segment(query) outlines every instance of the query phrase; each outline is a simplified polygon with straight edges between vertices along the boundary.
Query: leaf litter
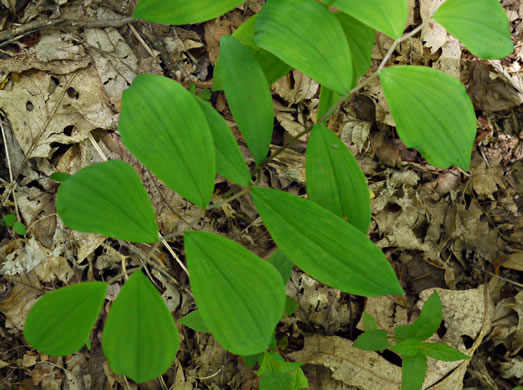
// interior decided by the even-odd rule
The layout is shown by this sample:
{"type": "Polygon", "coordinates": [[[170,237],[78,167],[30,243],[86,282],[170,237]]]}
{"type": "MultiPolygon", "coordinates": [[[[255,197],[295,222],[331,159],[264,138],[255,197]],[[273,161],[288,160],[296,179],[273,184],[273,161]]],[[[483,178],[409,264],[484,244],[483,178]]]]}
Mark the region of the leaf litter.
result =
{"type": "MultiPolygon", "coordinates": [[[[444,332],[433,338],[474,354],[470,363],[458,365],[430,360],[425,386],[432,389],[489,388],[510,389],[523,380],[520,352],[523,345],[523,298],[521,286],[523,228],[522,203],[523,114],[521,110],[523,49],[518,45],[514,54],[501,61],[476,61],[455,39],[434,23],[399,47],[392,60],[393,64],[418,63],[442,70],[465,82],[479,116],[479,129],[469,174],[453,169],[443,171],[427,166],[416,151],[406,149],[397,136],[379,84],[370,84],[361,96],[346,102],[328,123],[358,158],[370,184],[373,214],[370,235],[391,261],[408,295],[403,299],[352,297],[327,287],[294,269],[286,292],[300,304],[296,314],[282,321],[276,331],[284,357],[308,363],[304,366],[312,389],[400,389],[401,375],[400,359],[352,348],[362,311],[372,313],[385,330],[414,321],[423,302],[435,287],[443,300],[444,332]],[[489,280],[487,305],[483,286],[489,280]]],[[[187,86],[192,82],[199,90],[210,87],[208,68],[215,65],[220,37],[233,31],[263,5],[252,0],[222,18],[191,27],[170,27],[147,24],[104,28],[42,30],[37,41],[15,41],[0,61],[0,112],[18,187],[9,186],[7,159],[0,161],[2,215],[17,210],[29,231],[26,238],[0,227],[0,333],[0,385],[10,389],[16,382],[24,388],[138,388],[108,370],[99,343],[101,325],[95,327],[91,352],[85,349],[64,359],[48,357],[24,347],[22,324],[32,303],[48,289],[94,278],[109,278],[119,273],[123,261],[129,266],[139,265],[146,246],[131,248],[111,239],[64,229],[53,207],[57,184],[47,177],[55,171],[71,173],[104,158],[118,158],[130,163],[138,172],[154,202],[162,234],[173,234],[172,246],[182,249],[175,237],[193,223],[206,230],[222,232],[263,256],[273,246],[247,196],[233,202],[227,214],[218,210],[203,215],[156,179],[124,149],[116,131],[122,92],[138,73],[167,74],[187,86]]],[[[257,389],[258,378],[237,358],[226,353],[211,336],[183,329],[183,346],[173,367],[165,375],[162,382],[176,389],[257,389]]],[[[296,70],[272,86],[278,124],[272,144],[279,146],[314,120],[319,100],[318,84],[296,70]]],[[[265,184],[301,195],[304,189],[304,138],[268,166],[261,179],[265,184]]],[[[195,308],[186,277],[163,250],[154,252],[157,260],[176,283],[155,269],[152,274],[176,319],[195,308]]],[[[101,19],[119,18],[131,11],[129,2],[106,7],[91,2],[81,6],[58,1],[50,18],[88,16],[101,19]]],[[[248,161],[252,162],[220,92],[211,96],[232,129],[248,161]]],[[[515,35],[523,24],[522,8],[517,1],[503,2],[515,35]]],[[[391,42],[380,34],[373,52],[374,67],[391,42]]],[[[421,0],[420,14],[422,21],[439,1],[421,0]]],[[[41,17],[29,6],[22,13],[22,22],[41,17]]],[[[216,198],[228,190],[230,184],[218,177],[216,198]]],[[[411,13],[408,24],[414,24],[416,13],[411,13]]],[[[150,388],[162,388],[157,380],[150,388]]]]}

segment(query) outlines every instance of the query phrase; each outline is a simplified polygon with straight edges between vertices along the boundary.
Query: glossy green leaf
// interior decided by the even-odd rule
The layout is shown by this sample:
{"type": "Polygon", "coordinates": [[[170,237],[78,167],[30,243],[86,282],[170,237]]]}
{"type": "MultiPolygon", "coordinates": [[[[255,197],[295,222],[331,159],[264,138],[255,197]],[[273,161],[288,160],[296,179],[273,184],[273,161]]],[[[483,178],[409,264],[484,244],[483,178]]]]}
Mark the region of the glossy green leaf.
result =
{"type": "Polygon", "coordinates": [[[454,348],[449,345],[438,343],[422,343],[420,346],[420,351],[427,356],[438,360],[450,362],[451,361],[456,361],[466,359],[470,359],[471,357],[454,348]]]}
{"type": "Polygon", "coordinates": [[[184,0],[140,0],[132,16],[135,18],[147,20],[155,23],[176,25],[193,24],[216,18],[228,12],[242,4],[246,0],[192,0],[188,1],[184,0]]]}
{"type": "Polygon", "coordinates": [[[363,315],[363,327],[366,332],[373,330],[377,330],[378,328],[376,321],[372,315],[366,312],[364,312],[363,315]]]}
{"type": "Polygon", "coordinates": [[[270,256],[268,260],[278,271],[282,277],[285,286],[290,278],[293,266],[293,264],[288,258],[282,250],[278,249],[270,256]]]}
{"type": "Polygon", "coordinates": [[[349,222],[363,233],[367,234],[371,220],[370,197],[367,181],[357,161],[344,143],[325,126],[316,124],[313,128],[307,144],[306,161],[306,186],[309,199],[349,222]]]}
{"type": "Polygon", "coordinates": [[[285,303],[285,292],[281,277],[274,267],[238,244],[223,237],[211,233],[191,231],[185,233],[186,260],[189,271],[192,290],[203,321],[211,333],[224,348],[232,353],[242,355],[250,355],[265,351],[272,339],[275,326],[282,317],[285,303]]]}
{"type": "Polygon", "coordinates": [[[112,305],[106,320],[102,338],[102,347],[111,369],[114,373],[124,375],[139,383],[147,382],[161,375],[170,367],[173,362],[179,347],[179,336],[175,322],[160,294],[143,273],[139,271],[131,275],[122,288],[112,305]]]}
{"type": "Polygon", "coordinates": [[[347,93],[352,84],[352,62],[350,49],[340,24],[335,16],[324,6],[314,0],[268,0],[258,16],[255,25],[255,34],[254,41],[260,47],[272,53],[291,66],[302,71],[318,82],[341,94],[347,93]]]}
{"type": "Polygon", "coordinates": [[[391,266],[379,248],[355,227],[313,202],[285,192],[264,188],[253,188],[251,192],[254,203],[264,223],[277,245],[298,267],[323,283],[348,293],[365,296],[376,296],[404,293],[391,266]]]}
{"type": "Polygon", "coordinates": [[[69,228],[84,232],[96,233],[122,240],[151,243],[158,241],[156,218],[152,205],[143,185],[135,171],[130,165],[118,160],[113,160],[85,167],[69,178],[59,187],[56,203],[56,208],[60,217],[69,228]]]}
{"type": "Polygon", "coordinates": [[[264,357],[259,370],[255,371],[256,374],[260,376],[260,390],[295,390],[309,387],[308,386],[308,382],[300,367],[305,363],[291,362],[287,362],[277,353],[264,352],[264,357]]]}
{"type": "Polygon", "coordinates": [[[507,56],[512,52],[514,48],[509,28],[509,21],[503,8],[498,0],[446,0],[434,14],[433,18],[464,44],[471,53],[483,59],[490,59],[503,58],[507,56]]]}
{"type": "MultiPolygon", "coordinates": [[[[254,32],[255,22],[258,14],[255,14],[241,25],[232,35],[242,43],[251,53],[261,67],[265,75],[269,85],[273,83],[288,73],[291,69],[291,67],[269,52],[257,46],[254,41],[254,32]]],[[[223,83],[220,72],[221,66],[220,56],[218,59],[214,70],[213,89],[214,91],[223,90],[223,83]]]]}
{"type": "Polygon", "coordinates": [[[402,390],[421,390],[423,383],[425,379],[427,367],[427,358],[423,354],[419,353],[417,355],[410,357],[404,357],[402,363],[402,390]]]}
{"type": "Polygon", "coordinates": [[[196,310],[183,317],[179,320],[179,322],[188,327],[196,331],[204,333],[210,333],[203,321],[200,314],[199,310],[196,310]]]}
{"type": "Polygon", "coordinates": [[[376,329],[374,330],[367,331],[358,336],[353,345],[358,348],[363,350],[374,351],[381,351],[390,347],[390,344],[387,339],[387,335],[386,331],[376,329]]]}
{"type": "Polygon", "coordinates": [[[367,0],[363,1],[345,0],[334,0],[326,2],[332,7],[336,8],[345,13],[357,19],[368,26],[385,34],[394,39],[401,37],[406,26],[408,14],[408,0],[367,0]]]}
{"type": "Polygon", "coordinates": [[[101,282],[85,282],[61,288],[53,291],[41,297],[31,309],[25,322],[24,331],[24,336],[27,342],[41,352],[53,356],[64,356],[76,352],[89,342],[89,336],[102,308],[108,284],[101,282]]]}
{"type": "Polygon", "coordinates": [[[61,172],[55,172],[49,177],[53,180],[59,182],[64,182],[72,175],[61,172]]]}
{"type": "Polygon", "coordinates": [[[391,114],[396,124],[398,134],[408,148],[416,148],[430,164],[442,169],[446,169],[452,165],[468,170],[474,141],[476,133],[476,119],[473,106],[464,86],[458,80],[443,72],[429,67],[413,66],[395,66],[380,70],[380,78],[391,114]]]}
{"type": "Polygon", "coordinates": [[[376,31],[352,17],[344,13],[339,12],[334,14],[340,23],[342,27],[349,45],[352,56],[354,78],[352,87],[356,85],[358,79],[366,73],[371,64],[371,57],[372,51],[376,37],[376,31]]]}
{"type": "Polygon", "coordinates": [[[118,128],[125,146],[155,175],[167,185],[191,202],[202,208],[206,208],[213,193],[215,176],[215,153],[212,135],[205,116],[191,93],[178,83],[165,77],[151,74],[144,74],[136,77],[130,87],[123,92],[122,106],[118,128]]]}
{"type": "Polygon", "coordinates": [[[220,71],[223,81],[225,94],[231,111],[246,142],[257,164],[261,164],[267,156],[272,136],[274,115],[271,92],[266,78],[260,66],[248,50],[234,37],[227,35],[220,38],[220,54],[222,66],[220,71]]]}
{"type": "Polygon", "coordinates": [[[432,336],[439,329],[443,317],[442,314],[442,307],[441,300],[436,291],[426,301],[418,318],[411,326],[407,337],[419,340],[424,340],[432,336]]]}
{"type": "Polygon", "coordinates": [[[247,166],[237,143],[230,129],[221,115],[213,108],[211,104],[200,99],[196,99],[207,120],[212,135],[216,153],[216,169],[218,173],[235,183],[247,187],[251,182],[250,172],[247,166]]]}
{"type": "Polygon", "coordinates": [[[419,353],[420,349],[420,341],[416,339],[410,339],[410,338],[399,342],[395,345],[390,347],[390,349],[404,357],[412,357],[419,353]]]}

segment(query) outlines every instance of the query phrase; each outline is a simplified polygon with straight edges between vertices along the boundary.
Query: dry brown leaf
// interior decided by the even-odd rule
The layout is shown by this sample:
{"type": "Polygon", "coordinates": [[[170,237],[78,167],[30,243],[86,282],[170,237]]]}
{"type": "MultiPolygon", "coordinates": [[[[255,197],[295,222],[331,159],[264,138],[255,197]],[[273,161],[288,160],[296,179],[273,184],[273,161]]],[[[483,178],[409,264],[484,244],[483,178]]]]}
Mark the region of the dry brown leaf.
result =
{"type": "Polygon", "coordinates": [[[501,262],[501,266],[507,268],[512,269],[523,272],[523,251],[518,251],[508,255],[506,260],[502,263],[501,262]]]}
{"type": "Polygon", "coordinates": [[[40,285],[36,275],[32,272],[22,275],[21,275],[15,279],[14,286],[11,290],[8,298],[0,301],[0,310],[6,318],[6,328],[14,328],[20,331],[23,331],[24,322],[30,309],[42,293],[40,290],[40,285]]]}

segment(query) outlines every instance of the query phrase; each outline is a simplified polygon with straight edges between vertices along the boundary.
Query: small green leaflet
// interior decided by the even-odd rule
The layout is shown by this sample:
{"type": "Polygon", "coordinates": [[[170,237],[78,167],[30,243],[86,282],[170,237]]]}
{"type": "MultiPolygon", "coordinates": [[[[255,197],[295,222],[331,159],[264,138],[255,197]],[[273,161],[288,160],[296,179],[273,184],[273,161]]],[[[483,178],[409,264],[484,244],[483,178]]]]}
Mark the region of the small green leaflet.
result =
{"type": "Polygon", "coordinates": [[[155,23],[176,25],[193,24],[216,18],[226,13],[242,4],[246,0],[189,0],[140,0],[132,16],[135,18],[147,20],[155,23]]]}
{"type": "Polygon", "coordinates": [[[345,13],[357,19],[361,22],[376,30],[380,31],[394,39],[399,38],[405,29],[408,15],[408,0],[366,0],[362,1],[348,0],[333,0],[329,2],[329,6],[336,8],[345,13]]]}
{"type": "Polygon", "coordinates": [[[253,188],[251,192],[254,203],[264,223],[278,247],[300,268],[318,280],[342,291],[357,295],[368,296],[378,296],[390,294],[404,294],[402,289],[391,266],[379,248],[355,227],[313,202],[285,192],[264,188],[253,188]]]}
{"type": "Polygon", "coordinates": [[[417,320],[412,324],[410,326],[408,333],[408,338],[420,341],[424,340],[432,336],[439,328],[443,317],[441,300],[439,296],[435,291],[428,299],[427,299],[417,320]]]}
{"type": "Polygon", "coordinates": [[[458,80],[443,72],[432,68],[420,66],[394,66],[380,70],[380,77],[387,103],[397,127],[398,134],[407,147],[417,149],[431,165],[445,170],[453,164],[468,171],[474,141],[476,133],[476,119],[473,106],[464,86],[458,80]]]}
{"type": "Polygon", "coordinates": [[[143,185],[135,171],[132,167],[122,161],[113,160],[85,167],[69,178],[59,186],[56,204],[57,211],[64,224],[70,228],[83,232],[95,233],[126,241],[151,243],[158,241],[156,218],[152,205],[143,185]]]}
{"type": "Polygon", "coordinates": [[[437,360],[446,361],[456,361],[466,359],[470,359],[471,357],[448,345],[439,343],[421,343],[420,347],[420,351],[425,355],[437,360]]]}
{"type": "Polygon", "coordinates": [[[122,107],[118,129],[125,145],[134,156],[140,160],[148,169],[168,186],[186,199],[202,208],[206,208],[212,195],[214,188],[216,158],[212,135],[206,118],[192,94],[175,81],[162,76],[150,74],[143,74],[136,77],[131,86],[124,91],[122,99],[122,107]]]}
{"type": "Polygon", "coordinates": [[[179,347],[179,337],[177,328],[173,318],[161,296],[154,286],[140,270],[130,276],[113,303],[107,317],[102,339],[103,350],[112,371],[117,374],[125,375],[138,383],[147,382],[161,375],[170,367],[173,362],[179,347]]]}
{"type": "Polygon", "coordinates": [[[358,336],[353,345],[358,348],[363,350],[376,351],[381,351],[385,349],[390,348],[391,346],[387,339],[387,335],[386,331],[376,329],[367,331],[358,336]]]}
{"type": "Polygon", "coordinates": [[[352,83],[352,62],[350,49],[340,24],[335,16],[323,5],[314,0],[268,0],[258,15],[255,25],[255,34],[254,41],[260,47],[270,52],[289,65],[302,71],[318,82],[339,93],[343,94],[350,90],[352,83]]]}
{"type": "MultiPolygon", "coordinates": [[[[257,46],[254,41],[254,32],[255,22],[258,14],[255,14],[241,25],[232,35],[242,43],[251,53],[261,67],[268,81],[269,85],[273,83],[288,73],[291,69],[291,67],[269,52],[257,46]]],[[[220,70],[222,65],[219,57],[214,70],[213,89],[214,91],[223,90],[223,83],[220,70]]]]}
{"type": "Polygon", "coordinates": [[[261,164],[267,156],[272,137],[274,116],[272,97],[268,82],[260,66],[247,48],[234,37],[227,35],[220,38],[220,54],[222,66],[220,71],[227,102],[242,134],[257,164],[261,164]]]}
{"type": "Polygon", "coordinates": [[[366,235],[368,232],[371,217],[370,196],[367,181],[357,161],[344,143],[325,126],[316,124],[313,128],[307,144],[306,161],[306,186],[309,199],[346,220],[366,235]]]}
{"type": "Polygon", "coordinates": [[[196,331],[204,333],[210,333],[206,326],[205,325],[202,318],[201,317],[199,310],[196,310],[183,317],[179,320],[179,322],[188,327],[196,331]]]}
{"type": "Polygon", "coordinates": [[[483,59],[494,59],[503,58],[509,55],[513,51],[514,47],[511,37],[509,26],[509,21],[503,8],[498,0],[446,0],[435,13],[433,18],[444,27],[450,33],[460,40],[473,54],[483,59]]]}
{"type": "Polygon", "coordinates": [[[421,390],[425,379],[427,367],[427,360],[426,356],[421,353],[416,354],[416,355],[408,357],[403,357],[402,368],[402,390],[421,390]]]}
{"type": "Polygon", "coordinates": [[[260,376],[260,390],[295,390],[309,387],[308,386],[308,381],[300,367],[305,363],[286,362],[279,353],[264,352],[263,359],[259,370],[255,371],[256,374],[260,376]]]}
{"type": "Polygon", "coordinates": [[[266,350],[273,337],[275,326],[282,317],[285,303],[285,289],[280,275],[274,267],[238,244],[230,240],[212,233],[191,231],[185,233],[186,260],[189,271],[191,286],[198,309],[205,326],[222,346],[232,353],[240,355],[252,355],[266,350]]]}
{"type": "Polygon", "coordinates": [[[285,286],[290,278],[293,266],[293,264],[287,257],[282,250],[278,249],[270,256],[268,261],[276,268],[282,277],[283,281],[285,286]]]}
{"type": "Polygon", "coordinates": [[[251,178],[249,170],[242,155],[238,145],[230,129],[221,115],[213,108],[211,104],[200,99],[195,98],[206,118],[211,131],[216,152],[216,169],[218,173],[235,183],[247,187],[251,182],[251,178]]]}
{"type": "Polygon", "coordinates": [[[76,352],[89,342],[89,336],[102,308],[108,284],[101,282],[84,282],[55,290],[40,298],[32,308],[27,317],[24,328],[24,336],[28,343],[41,352],[53,356],[64,356],[76,352]]]}
{"type": "Polygon", "coordinates": [[[366,312],[364,312],[363,315],[363,326],[365,331],[377,330],[378,328],[376,321],[373,316],[366,312]]]}

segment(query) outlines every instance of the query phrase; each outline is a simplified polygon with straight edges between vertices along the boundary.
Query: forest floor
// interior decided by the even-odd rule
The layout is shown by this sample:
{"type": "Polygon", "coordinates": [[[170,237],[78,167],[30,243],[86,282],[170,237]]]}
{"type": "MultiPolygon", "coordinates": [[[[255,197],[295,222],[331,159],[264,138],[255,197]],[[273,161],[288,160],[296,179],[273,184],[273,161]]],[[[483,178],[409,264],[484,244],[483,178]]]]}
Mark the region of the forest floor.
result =
{"type": "MultiPolygon", "coordinates": [[[[49,178],[54,171],[72,173],[105,157],[127,161],[137,169],[153,201],[162,234],[184,232],[187,223],[228,236],[265,259],[275,247],[248,195],[204,214],[153,177],[123,146],[117,128],[122,93],[139,73],[163,74],[207,96],[232,129],[248,161],[253,164],[221,92],[211,92],[214,66],[218,57],[220,36],[231,33],[263,6],[263,0],[248,0],[244,5],[215,20],[188,26],[168,26],[126,19],[135,7],[133,0],[85,1],[18,1],[9,9],[0,5],[0,117],[3,131],[0,140],[0,218],[13,213],[28,228],[23,237],[9,227],[0,225],[0,389],[258,389],[258,378],[238,357],[228,353],[210,336],[178,325],[183,339],[176,360],[163,377],[139,386],[110,371],[100,344],[104,318],[110,305],[108,300],[91,338],[92,347],[66,357],[52,357],[39,353],[23,340],[23,323],[32,304],[48,290],[88,280],[109,280],[120,273],[122,256],[130,266],[140,263],[136,255],[119,241],[67,229],[56,214],[55,199],[58,183],[49,178]]],[[[354,297],[323,285],[294,267],[286,293],[300,304],[296,313],[280,322],[276,334],[284,358],[302,362],[311,389],[401,389],[401,359],[392,353],[375,355],[384,371],[397,373],[385,379],[367,365],[368,356],[351,345],[361,331],[360,320],[364,310],[372,314],[386,331],[415,320],[430,289],[437,288],[443,304],[444,326],[435,339],[474,354],[470,361],[453,364],[430,361],[426,383],[430,389],[511,389],[523,382],[523,74],[523,3],[519,0],[504,1],[516,50],[503,60],[480,61],[436,25],[399,45],[390,63],[432,66],[454,75],[464,83],[476,109],[478,132],[468,173],[456,168],[441,170],[428,165],[416,151],[406,148],[397,136],[379,85],[374,83],[342,105],[327,124],[355,154],[369,182],[372,200],[371,237],[392,264],[407,295],[404,299],[354,297]],[[327,356],[319,354],[316,347],[347,345],[341,352],[327,356]]],[[[275,110],[275,130],[271,148],[277,148],[316,118],[320,86],[296,69],[271,86],[275,110]]],[[[305,138],[267,165],[262,175],[263,185],[300,195],[305,195],[305,138]]],[[[154,269],[149,271],[176,320],[195,309],[186,275],[165,250],[160,255],[176,285],[154,269]]],[[[378,33],[370,72],[374,71],[392,41],[378,33]]],[[[429,0],[412,2],[408,28],[420,24],[429,0]]],[[[215,199],[232,187],[224,178],[217,177],[215,199]]],[[[182,239],[170,241],[170,246],[183,257],[182,239]]],[[[111,284],[111,294],[117,294],[121,280],[111,284]]]]}

